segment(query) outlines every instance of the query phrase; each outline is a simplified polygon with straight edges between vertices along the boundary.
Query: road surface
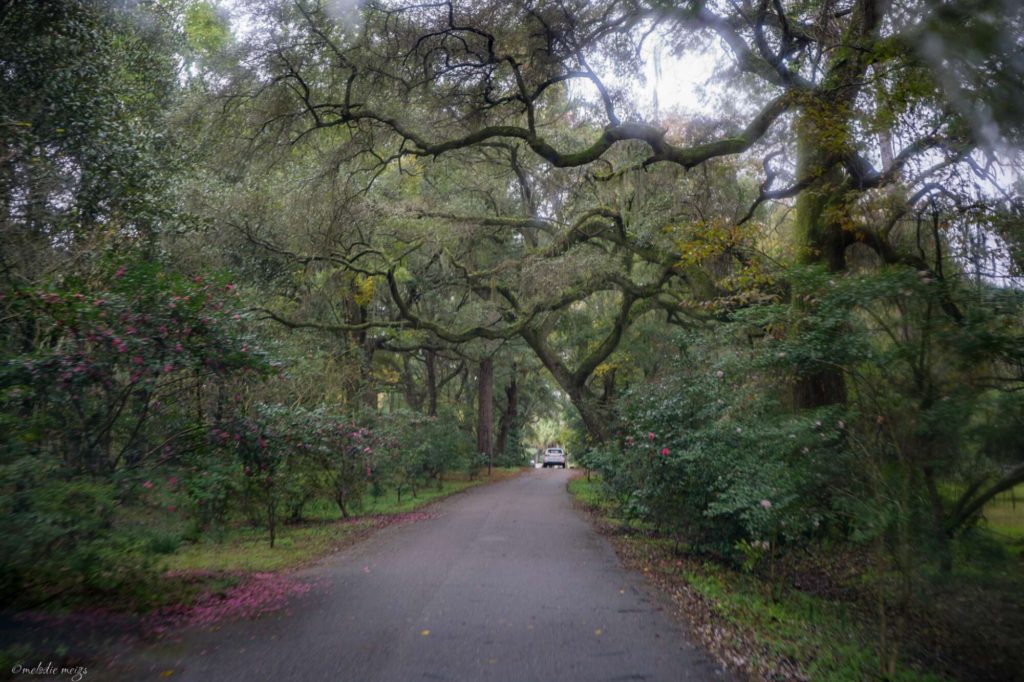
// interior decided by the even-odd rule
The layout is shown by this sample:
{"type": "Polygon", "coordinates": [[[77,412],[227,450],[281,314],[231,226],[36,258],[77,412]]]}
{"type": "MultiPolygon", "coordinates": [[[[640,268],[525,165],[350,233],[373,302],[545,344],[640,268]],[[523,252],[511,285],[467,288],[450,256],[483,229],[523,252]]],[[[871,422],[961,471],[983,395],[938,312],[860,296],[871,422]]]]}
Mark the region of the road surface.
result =
{"type": "MultiPolygon", "coordinates": [[[[503,482],[465,492],[437,506],[435,518],[387,528],[365,542],[326,559],[303,574],[322,583],[319,588],[295,598],[289,609],[257,620],[230,623],[215,631],[189,631],[180,640],[160,643],[135,653],[119,666],[123,680],[181,680],[189,682],[275,681],[400,682],[531,682],[667,681],[723,679],[725,675],[704,653],[687,643],[686,635],[649,594],[642,578],[623,569],[609,545],[572,506],[566,487],[568,472],[543,469],[503,482]]],[[[106,671],[96,670],[95,679],[106,679],[106,671]]]]}

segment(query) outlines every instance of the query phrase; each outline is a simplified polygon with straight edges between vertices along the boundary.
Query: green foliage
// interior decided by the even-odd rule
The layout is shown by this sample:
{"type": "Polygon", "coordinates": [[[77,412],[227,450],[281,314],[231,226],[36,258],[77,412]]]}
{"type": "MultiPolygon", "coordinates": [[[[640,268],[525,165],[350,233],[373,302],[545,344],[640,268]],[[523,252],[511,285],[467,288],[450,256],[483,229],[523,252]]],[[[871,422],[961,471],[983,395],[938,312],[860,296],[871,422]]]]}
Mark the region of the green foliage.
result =
{"type": "Polygon", "coordinates": [[[227,45],[231,39],[230,27],[226,17],[221,13],[213,3],[201,1],[190,3],[186,9],[184,17],[184,30],[188,45],[195,52],[203,56],[210,56],[215,55],[227,45]]]}
{"type": "MultiPolygon", "coordinates": [[[[751,380],[749,360],[738,356],[723,359],[714,369],[695,372],[690,359],[701,354],[701,347],[691,346],[685,355],[662,380],[634,387],[623,397],[621,432],[618,443],[586,453],[586,462],[599,473],[620,504],[624,514],[682,538],[694,549],[731,557],[738,543],[768,543],[787,547],[820,533],[821,524],[832,516],[827,495],[823,494],[841,458],[842,423],[833,409],[800,416],[790,416],[757,379],[751,380]]],[[[684,337],[681,341],[693,343],[697,339],[684,337]]]]}
{"type": "Polygon", "coordinates": [[[117,244],[152,237],[160,224],[175,221],[166,204],[169,172],[176,166],[174,143],[163,124],[176,87],[175,63],[169,49],[175,40],[163,13],[149,11],[141,4],[129,10],[108,4],[75,0],[58,0],[42,3],[8,3],[0,17],[0,133],[5,152],[0,168],[0,195],[5,198],[0,220],[6,248],[23,275],[32,278],[61,257],[49,249],[54,242],[74,243],[80,266],[117,244]],[[35,198],[31,203],[8,201],[18,194],[35,198]]]}
{"type": "Polygon", "coordinates": [[[157,456],[165,457],[186,446],[195,429],[188,414],[177,408],[175,396],[212,378],[258,372],[266,367],[262,357],[243,340],[238,318],[223,294],[233,286],[220,281],[189,280],[148,262],[117,266],[102,289],[69,282],[60,288],[10,290],[7,300],[9,341],[14,342],[28,328],[42,341],[26,352],[10,352],[0,370],[0,411],[10,416],[1,423],[5,457],[18,457],[41,451],[61,457],[71,471],[111,472],[121,464],[135,465],[157,456]]]}
{"type": "Polygon", "coordinates": [[[399,499],[406,490],[415,496],[418,490],[430,483],[440,485],[444,474],[468,466],[472,468],[481,466],[473,455],[474,445],[466,431],[453,415],[443,413],[436,417],[407,412],[398,412],[379,416],[374,422],[374,430],[380,440],[380,453],[376,460],[373,475],[383,486],[394,489],[399,499]]]}
{"type": "Polygon", "coordinates": [[[57,468],[28,467],[20,464],[4,467],[0,481],[0,503],[3,507],[1,551],[4,557],[0,570],[0,594],[7,603],[22,601],[28,596],[35,599],[46,598],[66,592],[116,592],[129,588],[147,576],[152,564],[149,553],[139,536],[116,529],[114,525],[117,506],[117,491],[113,484],[90,477],[62,478],[57,468]]]}

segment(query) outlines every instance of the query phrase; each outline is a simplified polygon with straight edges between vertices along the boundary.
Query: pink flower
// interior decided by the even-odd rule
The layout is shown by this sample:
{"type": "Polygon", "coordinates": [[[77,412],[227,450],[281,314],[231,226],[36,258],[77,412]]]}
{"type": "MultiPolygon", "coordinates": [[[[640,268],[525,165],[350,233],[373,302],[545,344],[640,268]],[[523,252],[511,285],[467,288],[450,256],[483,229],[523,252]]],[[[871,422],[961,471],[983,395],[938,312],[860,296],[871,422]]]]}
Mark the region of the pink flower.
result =
{"type": "Polygon", "coordinates": [[[176,511],[176,507],[172,505],[168,506],[167,507],[167,511],[172,513],[176,511]]]}
{"type": "Polygon", "coordinates": [[[171,476],[170,478],[169,476],[168,483],[173,486],[177,484],[178,480],[175,476],[171,476]]]}
{"type": "Polygon", "coordinates": [[[653,441],[655,439],[655,435],[654,432],[648,432],[647,436],[649,441],[653,441]]]}
{"type": "Polygon", "coordinates": [[[175,344],[175,351],[180,353],[184,350],[182,345],[180,342],[175,344]]]}
{"type": "Polygon", "coordinates": [[[760,501],[760,505],[763,509],[767,510],[772,508],[772,506],[773,506],[771,501],[767,499],[764,499],[760,501]]]}
{"type": "Polygon", "coordinates": [[[153,488],[153,484],[151,481],[147,480],[142,484],[144,488],[148,489],[152,489],[153,488]]]}
{"type": "Polygon", "coordinates": [[[172,372],[174,368],[173,364],[169,363],[166,363],[163,367],[164,374],[165,373],[170,373],[172,372]]]}
{"type": "Polygon", "coordinates": [[[132,357],[132,363],[137,365],[141,365],[144,361],[142,357],[138,355],[132,357]]]}
{"type": "Polygon", "coordinates": [[[661,450],[660,454],[663,456],[667,456],[671,453],[670,452],[669,448],[665,447],[661,450]]]}
{"type": "Polygon", "coordinates": [[[122,266],[116,271],[115,276],[115,278],[121,278],[125,275],[126,271],[126,267],[122,266]]]}

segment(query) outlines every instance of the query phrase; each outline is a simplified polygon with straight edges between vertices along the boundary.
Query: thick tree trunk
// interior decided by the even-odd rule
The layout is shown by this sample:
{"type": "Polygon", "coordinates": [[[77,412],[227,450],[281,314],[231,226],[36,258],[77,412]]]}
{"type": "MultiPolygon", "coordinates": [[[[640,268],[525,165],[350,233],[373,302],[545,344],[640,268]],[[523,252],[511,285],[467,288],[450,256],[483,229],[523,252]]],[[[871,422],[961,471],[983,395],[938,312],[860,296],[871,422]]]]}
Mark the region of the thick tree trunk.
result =
{"type": "Polygon", "coordinates": [[[518,384],[514,366],[513,366],[513,373],[506,391],[506,408],[502,415],[500,422],[495,450],[500,454],[505,454],[507,450],[509,433],[511,432],[518,416],[518,384]]]}
{"type": "Polygon", "coordinates": [[[436,368],[436,353],[429,349],[426,353],[426,385],[428,408],[428,412],[429,416],[433,417],[437,415],[438,399],[438,390],[436,368]]]}
{"type": "Polygon", "coordinates": [[[421,411],[424,403],[424,397],[416,384],[414,373],[412,369],[409,354],[402,354],[402,378],[403,390],[406,401],[410,409],[417,412],[421,411]]]}
{"type": "Polygon", "coordinates": [[[565,391],[573,405],[579,413],[587,429],[588,435],[594,443],[603,443],[609,441],[614,431],[613,418],[608,405],[602,405],[600,400],[586,385],[587,376],[572,372],[563,364],[558,356],[547,344],[542,336],[531,330],[524,330],[521,335],[534,351],[561,388],[565,391]]]}
{"type": "Polygon", "coordinates": [[[488,464],[488,476],[492,474],[493,458],[493,360],[488,357],[480,360],[478,372],[478,400],[477,451],[486,455],[488,464]]]}
{"type": "MultiPolygon", "coordinates": [[[[856,102],[871,63],[872,46],[890,4],[885,0],[866,0],[854,3],[848,27],[829,59],[825,78],[797,121],[797,178],[815,178],[799,196],[796,203],[796,217],[801,263],[822,264],[835,274],[846,270],[845,253],[847,242],[843,227],[856,198],[849,193],[845,174],[837,160],[853,148],[850,138],[855,116],[856,102]]],[[[794,394],[797,408],[810,408],[846,402],[846,388],[842,369],[824,362],[816,370],[798,377],[794,394]]],[[[846,331],[841,325],[830,332],[838,337],[846,331]]]]}
{"type": "MultiPolygon", "coordinates": [[[[808,189],[801,193],[796,203],[796,228],[800,262],[807,265],[825,265],[830,272],[839,273],[846,270],[845,248],[846,242],[840,219],[845,209],[842,187],[843,175],[837,166],[822,174],[808,189]]],[[[844,375],[840,367],[822,364],[819,368],[796,376],[793,395],[796,408],[812,408],[844,403],[847,397],[844,375]]],[[[820,173],[822,168],[832,164],[831,155],[820,141],[823,134],[817,121],[806,115],[798,126],[800,133],[798,148],[798,177],[805,177],[820,173]]],[[[842,335],[844,331],[841,327],[830,331],[837,336],[842,335]]]]}
{"type": "Polygon", "coordinates": [[[614,402],[616,390],[616,378],[617,368],[613,367],[602,375],[603,392],[601,398],[602,405],[609,406],[614,402]]]}
{"type": "Polygon", "coordinates": [[[613,433],[612,416],[606,406],[601,404],[600,400],[585,386],[569,386],[566,390],[572,403],[579,413],[586,427],[591,440],[597,443],[605,443],[611,440],[613,433]]]}

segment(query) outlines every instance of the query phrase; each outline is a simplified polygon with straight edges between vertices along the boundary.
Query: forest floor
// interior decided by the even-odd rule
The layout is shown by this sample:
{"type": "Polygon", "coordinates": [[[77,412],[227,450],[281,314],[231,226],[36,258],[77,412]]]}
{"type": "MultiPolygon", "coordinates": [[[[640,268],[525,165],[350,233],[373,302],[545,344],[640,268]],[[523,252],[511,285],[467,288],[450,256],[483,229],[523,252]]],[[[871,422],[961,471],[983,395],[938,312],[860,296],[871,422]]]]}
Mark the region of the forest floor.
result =
{"type": "Polygon", "coordinates": [[[367,539],[384,528],[430,518],[435,503],[472,488],[508,480],[524,472],[521,468],[495,468],[491,476],[447,475],[441,487],[430,485],[397,499],[393,491],[376,498],[368,495],[357,513],[343,519],[336,506],[325,502],[310,505],[302,521],[281,525],[273,549],[269,545],[267,530],[253,528],[239,519],[215,536],[180,545],[161,557],[153,580],[136,586],[132,592],[90,595],[88,599],[55,601],[42,608],[6,609],[0,613],[0,679],[6,679],[14,665],[39,658],[40,651],[71,666],[91,664],[96,651],[157,637],[190,625],[216,626],[218,622],[254,617],[280,609],[291,597],[308,591],[309,585],[290,577],[296,570],[367,539]]]}
{"type": "Polygon", "coordinates": [[[1002,560],[986,563],[961,560],[952,577],[929,576],[920,582],[899,636],[892,630],[900,620],[888,609],[887,646],[898,643],[898,654],[883,675],[880,664],[879,579],[865,553],[854,548],[834,548],[820,557],[806,556],[785,567],[785,578],[772,584],[767,575],[743,572],[707,558],[686,554],[685,547],[625,520],[603,493],[599,479],[576,476],[568,488],[627,566],[645,574],[670,600],[681,616],[690,621],[695,636],[726,665],[752,680],[856,680],[879,679],[907,681],[940,680],[1024,680],[1024,649],[1020,633],[1024,631],[1024,567],[1019,546],[1013,545],[1014,554],[1001,553],[1002,560]]]}

